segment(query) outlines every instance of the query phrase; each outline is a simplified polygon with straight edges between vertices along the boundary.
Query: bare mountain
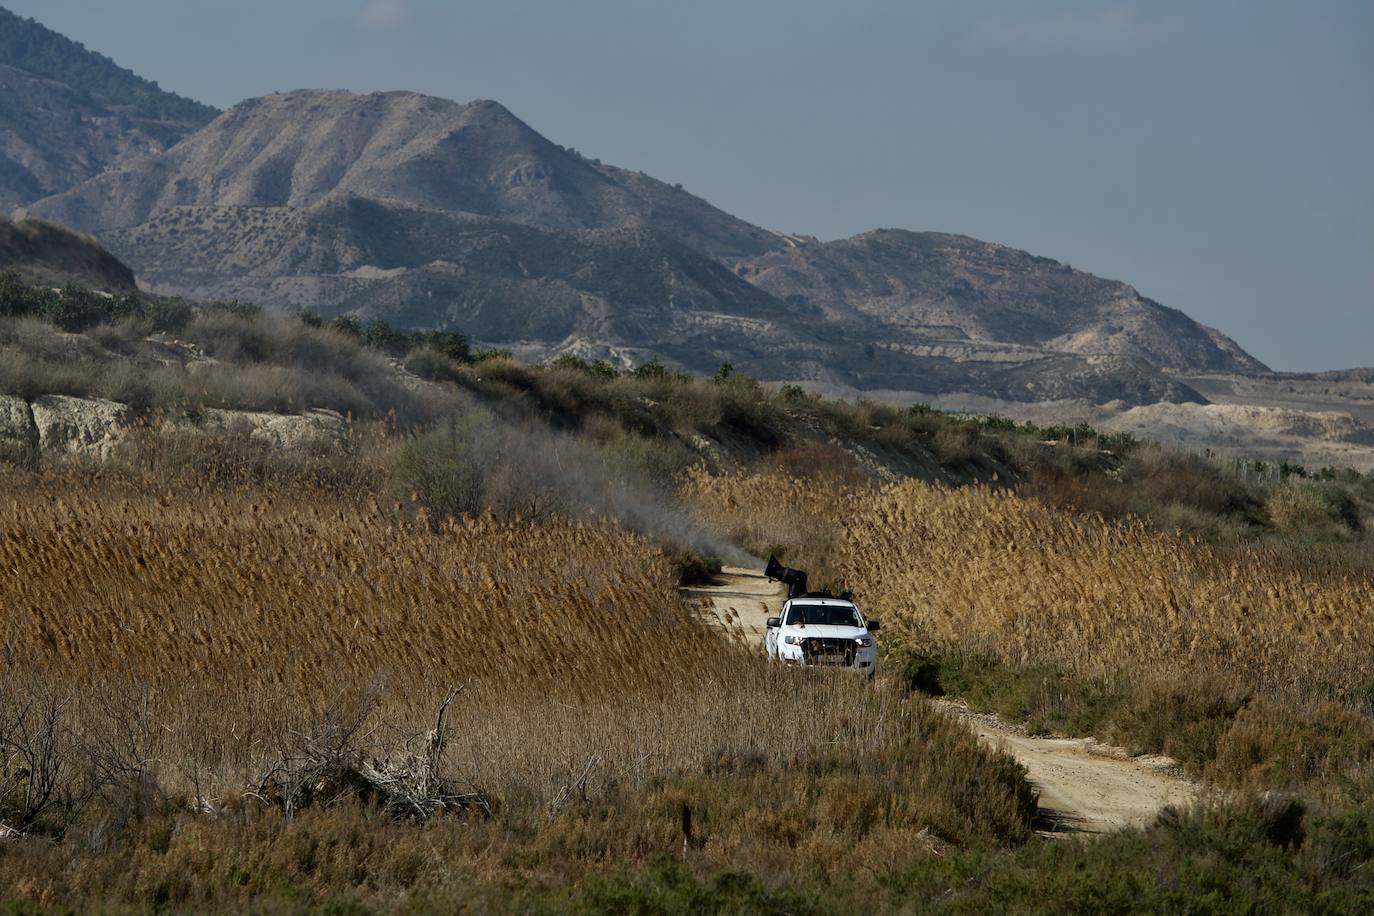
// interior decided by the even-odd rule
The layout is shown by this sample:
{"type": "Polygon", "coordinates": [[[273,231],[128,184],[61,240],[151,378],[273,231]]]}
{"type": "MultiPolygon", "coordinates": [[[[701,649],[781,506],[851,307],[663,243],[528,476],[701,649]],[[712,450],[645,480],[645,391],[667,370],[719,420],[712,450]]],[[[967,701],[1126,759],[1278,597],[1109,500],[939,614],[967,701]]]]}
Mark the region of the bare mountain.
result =
{"type": "Polygon", "coordinates": [[[773,297],[743,281],[724,266],[676,240],[650,229],[550,230],[469,214],[430,210],[360,198],[335,198],[310,207],[181,207],[166,211],[144,225],[108,233],[114,244],[148,269],[146,282],[155,288],[184,290],[200,298],[220,298],[230,293],[287,309],[307,307],[384,319],[407,326],[467,327],[488,341],[557,340],[579,333],[618,341],[648,340],[691,315],[780,320],[789,310],[773,297]]]}
{"type": "Polygon", "coordinates": [[[536,359],[567,352],[629,363],[658,358],[706,373],[727,361],[762,376],[840,389],[908,388],[937,393],[973,388],[1013,400],[1059,397],[1137,402],[1201,400],[1193,390],[1166,378],[1145,360],[1128,357],[1084,357],[1020,348],[1011,359],[971,358],[922,351],[865,316],[827,316],[804,302],[785,303],[687,245],[651,229],[549,230],[482,217],[353,198],[330,200],[312,207],[181,207],[170,209],[142,225],[108,233],[111,242],[134,261],[150,288],[208,299],[236,296],[286,309],[316,308],[328,314],[347,312],[404,326],[454,327],[536,359]]]}
{"type": "Polygon", "coordinates": [[[1232,341],[1177,311],[1141,296],[1133,287],[1076,270],[1052,259],[959,235],[884,229],[829,243],[794,238],[788,247],[738,264],[737,274],[788,302],[809,303],[833,318],[861,314],[929,349],[972,354],[1002,345],[1016,345],[1061,354],[1139,358],[1163,368],[1261,373],[1267,369],[1232,341]]]}
{"type": "Polygon", "coordinates": [[[773,233],[750,225],[677,188],[637,173],[601,165],[548,141],[498,103],[484,100],[463,104],[401,91],[361,96],[339,91],[296,91],[243,102],[171,150],[129,168],[114,171],[32,207],[34,214],[94,233],[138,225],[177,206],[282,207],[305,208],[331,200],[361,197],[438,210],[468,212],[547,229],[653,228],[708,254],[722,258],[755,255],[781,243],[773,233]]]}
{"type": "Polygon", "coordinates": [[[0,8],[0,141],[0,213],[65,190],[108,169],[163,150],[210,121],[217,110],[167,92],[104,57],[34,22],[0,8]]]}
{"type": "Polygon", "coordinates": [[[455,103],[416,94],[296,91],[243,102],[172,148],[33,204],[30,213],[96,233],[156,291],[208,298],[244,297],[272,307],[355,313],[411,326],[457,326],[478,340],[511,346],[532,357],[567,351],[637,361],[657,356],[697,370],[727,361],[762,377],[828,387],[940,394],[965,390],[1020,401],[1064,398],[1139,403],[1205,400],[1163,369],[1257,371],[1264,368],[1228,340],[1131,289],[1020,251],[957,236],[884,230],[830,243],[781,235],[748,224],[673,186],[583,157],[547,140],[496,102],[455,103]]]}

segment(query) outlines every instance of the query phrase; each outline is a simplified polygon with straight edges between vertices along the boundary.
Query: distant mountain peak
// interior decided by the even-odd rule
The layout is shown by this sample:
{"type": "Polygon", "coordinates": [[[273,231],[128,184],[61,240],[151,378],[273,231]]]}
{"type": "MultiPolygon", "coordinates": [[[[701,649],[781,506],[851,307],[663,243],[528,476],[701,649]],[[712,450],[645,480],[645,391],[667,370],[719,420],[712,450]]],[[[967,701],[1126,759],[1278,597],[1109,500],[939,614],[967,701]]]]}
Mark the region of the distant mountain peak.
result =
{"type": "Polygon", "coordinates": [[[34,21],[0,7],[0,143],[0,212],[62,191],[105,170],[166,149],[187,134],[212,120],[218,110],[163,90],[158,85],[34,21]]]}
{"type": "Polygon", "coordinates": [[[585,229],[643,225],[660,230],[714,257],[740,257],[760,253],[780,244],[773,234],[736,218],[683,191],[637,173],[605,167],[549,141],[499,103],[485,99],[463,104],[414,93],[394,92],[362,95],[336,90],[295,90],[244,101],[168,151],[34,205],[33,214],[97,233],[134,226],[178,206],[311,207],[332,197],[361,197],[450,212],[477,214],[546,229],[585,229]]]}

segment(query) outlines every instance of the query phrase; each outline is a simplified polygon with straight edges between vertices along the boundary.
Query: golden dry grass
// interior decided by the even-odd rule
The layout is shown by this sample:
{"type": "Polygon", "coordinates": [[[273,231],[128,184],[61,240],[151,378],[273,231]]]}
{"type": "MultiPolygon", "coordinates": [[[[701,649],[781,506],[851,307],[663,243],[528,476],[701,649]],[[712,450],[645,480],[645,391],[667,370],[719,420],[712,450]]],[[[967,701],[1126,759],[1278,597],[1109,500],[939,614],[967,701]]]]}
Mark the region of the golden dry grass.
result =
{"type": "Polygon", "coordinates": [[[10,678],[24,676],[69,699],[73,760],[86,744],[146,740],[152,775],[173,796],[234,811],[267,766],[325,734],[352,734],[357,752],[380,758],[422,744],[439,698],[454,684],[469,686],[451,710],[445,768],[452,778],[480,788],[497,805],[497,818],[472,839],[471,855],[496,870],[510,855],[527,856],[532,867],[566,867],[673,851],[682,843],[676,815],[683,802],[702,809],[700,830],[711,833],[702,861],[786,868],[796,847],[829,861],[855,845],[885,859],[924,856],[940,840],[1018,842],[1026,838],[1035,806],[1012,760],[982,749],[967,731],[924,704],[844,678],[816,678],[768,667],[757,650],[726,643],[694,618],[676,594],[668,561],[649,541],[609,525],[468,518],[436,524],[389,508],[330,496],[260,488],[235,491],[14,474],[0,480],[0,627],[10,678]],[[128,712],[144,707],[150,714],[130,735],[128,712]]]}
{"type": "Polygon", "coordinates": [[[5,646],[22,647],[34,662],[85,679],[112,672],[128,673],[161,687],[197,681],[246,690],[315,690],[378,675],[426,686],[480,680],[484,687],[538,692],[559,684],[563,690],[600,691],[609,686],[602,666],[614,658],[621,682],[650,685],[666,670],[660,659],[627,648],[647,627],[658,633],[678,664],[710,667],[693,622],[672,599],[664,559],[648,542],[605,525],[558,523],[535,526],[486,518],[446,521],[433,531],[422,518],[321,496],[302,501],[283,493],[226,493],[187,490],[150,494],[137,487],[103,486],[96,492],[45,484],[0,490],[0,569],[0,605],[9,610],[0,624],[5,646]]]}
{"type": "Polygon", "coordinates": [[[1374,582],[1329,572],[1316,556],[1310,563],[1277,560],[1259,551],[1219,551],[1132,520],[1118,523],[1057,510],[1003,490],[938,488],[911,481],[880,487],[831,489],[785,477],[710,477],[698,474],[688,483],[685,494],[706,520],[755,544],[796,538],[808,560],[827,561],[842,582],[857,589],[867,612],[897,624],[886,634],[927,648],[989,653],[1014,666],[1048,662],[1091,677],[1120,681],[1160,675],[1212,676],[1256,690],[1310,697],[1347,694],[1374,685],[1374,658],[1366,637],[1374,626],[1374,582]]]}

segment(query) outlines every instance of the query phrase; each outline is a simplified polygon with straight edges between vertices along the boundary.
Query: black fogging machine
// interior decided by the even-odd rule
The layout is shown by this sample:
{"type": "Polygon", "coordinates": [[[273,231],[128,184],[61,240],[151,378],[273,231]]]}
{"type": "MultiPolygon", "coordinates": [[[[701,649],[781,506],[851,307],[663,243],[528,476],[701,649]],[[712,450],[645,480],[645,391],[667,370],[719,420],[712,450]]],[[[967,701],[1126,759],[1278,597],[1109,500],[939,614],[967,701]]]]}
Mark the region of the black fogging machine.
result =
{"type": "Polygon", "coordinates": [[[765,569],[765,576],[772,581],[778,581],[788,586],[789,590],[788,598],[795,598],[807,595],[807,573],[802,570],[783,566],[774,554],[770,556],[765,569]]]}

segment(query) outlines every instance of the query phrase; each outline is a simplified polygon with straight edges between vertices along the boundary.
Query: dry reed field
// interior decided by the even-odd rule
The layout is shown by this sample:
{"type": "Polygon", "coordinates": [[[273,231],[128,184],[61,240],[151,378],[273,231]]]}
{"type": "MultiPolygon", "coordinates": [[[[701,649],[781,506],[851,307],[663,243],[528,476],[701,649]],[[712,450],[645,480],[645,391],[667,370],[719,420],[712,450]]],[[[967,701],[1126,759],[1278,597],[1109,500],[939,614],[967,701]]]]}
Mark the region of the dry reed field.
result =
{"type": "Polygon", "coordinates": [[[1117,523],[1056,510],[1006,491],[980,487],[947,489],[910,481],[888,486],[832,490],[785,477],[697,477],[688,484],[688,495],[706,519],[747,542],[783,541],[793,532],[827,532],[826,537],[803,533],[797,540],[818,563],[828,560],[836,578],[857,588],[869,611],[899,624],[888,635],[926,646],[992,654],[1012,665],[1047,661],[1091,677],[1125,680],[1164,673],[1210,675],[1247,684],[1254,690],[1308,697],[1343,697],[1374,686],[1374,656],[1366,636],[1374,625],[1374,582],[1330,574],[1316,557],[1308,564],[1266,556],[1262,551],[1224,553],[1133,520],[1117,523]]]}
{"type": "Polygon", "coordinates": [[[0,562],[7,573],[0,587],[5,644],[27,648],[35,662],[81,681],[120,671],[163,689],[201,682],[252,693],[315,692],[371,676],[430,688],[470,681],[499,690],[596,692],[606,688],[603,665],[613,659],[629,682],[651,684],[664,672],[659,661],[624,644],[646,630],[660,634],[680,662],[708,668],[713,657],[689,619],[674,602],[661,556],[649,543],[608,526],[568,524],[529,525],[484,518],[446,521],[433,530],[423,518],[320,496],[301,500],[284,492],[222,493],[186,490],[150,494],[135,486],[87,490],[43,483],[33,487],[9,487],[0,496],[0,562]]]}
{"type": "MultiPolygon", "coordinates": [[[[53,711],[59,789],[50,806],[21,825],[32,834],[65,833],[68,842],[0,859],[0,887],[28,880],[23,896],[57,901],[107,893],[143,901],[149,882],[171,882],[171,899],[186,907],[226,894],[225,855],[248,877],[231,892],[248,894],[283,875],[323,892],[339,882],[397,884],[387,865],[420,840],[448,856],[407,872],[407,881],[506,880],[683,854],[683,806],[695,812],[689,850],[702,867],[743,868],[777,876],[843,866],[851,855],[896,865],[931,855],[944,843],[1019,844],[1029,836],[1035,804],[1019,767],[919,700],[867,688],[849,679],[816,679],[769,668],[756,653],[720,640],[689,614],[677,596],[668,560],[651,542],[608,524],[468,518],[439,523],[371,502],[268,488],[225,490],[96,478],[61,478],[15,473],[0,477],[0,636],[6,651],[0,697],[0,743],[33,709],[53,711]],[[296,859],[280,862],[282,837],[305,833],[331,845],[372,818],[339,801],[347,793],[304,765],[322,750],[353,767],[424,758],[439,701],[457,686],[465,687],[448,708],[438,769],[472,798],[366,862],[366,843],[303,871],[296,859]],[[160,852],[120,847],[117,832],[165,829],[193,845],[160,852]]],[[[0,791],[0,820],[16,821],[19,795],[0,791]]],[[[0,790],[19,772],[0,758],[0,790]]]]}

